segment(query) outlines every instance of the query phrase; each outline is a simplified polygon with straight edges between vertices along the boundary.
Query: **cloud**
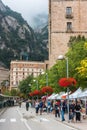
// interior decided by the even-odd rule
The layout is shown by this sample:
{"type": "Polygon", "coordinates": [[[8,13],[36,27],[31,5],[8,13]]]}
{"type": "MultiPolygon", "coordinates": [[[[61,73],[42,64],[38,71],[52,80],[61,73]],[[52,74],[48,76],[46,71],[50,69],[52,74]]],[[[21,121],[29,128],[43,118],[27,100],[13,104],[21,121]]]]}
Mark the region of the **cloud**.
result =
{"type": "Polygon", "coordinates": [[[44,13],[48,14],[48,0],[2,0],[3,3],[8,6],[13,10],[18,12],[22,14],[22,15],[25,19],[26,20],[28,21],[26,22],[32,21],[33,17],[37,15],[37,14],[44,13]]]}

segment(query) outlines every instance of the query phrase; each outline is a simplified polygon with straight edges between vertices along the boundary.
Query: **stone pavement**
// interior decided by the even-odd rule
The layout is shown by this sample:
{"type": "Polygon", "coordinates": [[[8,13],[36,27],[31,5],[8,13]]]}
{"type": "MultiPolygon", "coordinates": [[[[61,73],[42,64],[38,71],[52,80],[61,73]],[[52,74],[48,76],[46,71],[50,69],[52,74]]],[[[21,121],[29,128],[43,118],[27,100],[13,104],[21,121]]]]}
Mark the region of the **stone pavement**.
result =
{"type": "MultiPolygon", "coordinates": [[[[55,118],[55,115],[52,113],[47,114],[46,112],[42,113],[42,115],[40,115],[38,112],[38,117],[35,112],[35,108],[29,108],[29,111],[26,111],[25,104],[23,103],[21,107],[22,108],[16,107],[22,117],[27,119],[32,118],[40,118],[38,119],[42,118],[40,117],[48,119],[53,119],[60,122],[72,127],[77,129],[78,130],[87,130],[87,117],[86,119],[82,119],[81,122],[76,122],[78,123],[74,122],[75,123],[72,122],[68,123],[67,117],[69,116],[65,115],[65,119],[67,119],[63,122],[61,122],[60,118],[55,118]]],[[[0,116],[6,109],[6,108],[4,109],[0,109],[0,116]]]]}
{"type": "MultiPolygon", "coordinates": [[[[87,128],[87,118],[85,119],[81,119],[81,122],[78,121],[78,122],[73,121],[75,122],[69,122],[68,124],[68,118],[67,120],[68,115],[66,113],[65,117],[66,121],[62,122],[65,123],[65,124],[77,129],[78,130],[86,130],[87,128]]],[[[59,119],[58,118],[58,120],[59,120],[59,119]]]]}
{"type": "Polygon", "coordinates": [[[35,112],[35,108],[29,108],[29,111],[26,111],[25,106],[23,103],[21,108],[18,107],[18,109],[17,107],[18,111],[22,114],[20,115],[24,117],[23,118],[29,119],[30,118],[37,118],[38,117],[38,118],[42,117],[48,119],[53,119],[60,122],[72,127],[77,129],[78,130],[86,130],[87,128],[87,117],[86,119],[82,119],[81,122],[76,122],[78,123],[74,122],[73,124],[73,122],[69,122],[68,124],[67,116],[68,117],[66,113],[65,118],[66,119],[63,123],[60,119],[61,118],[55,118],[55,115],[52,113],[47,114],[46,112],[42,113],[42,114],[41,116],[38,112],[38,116],[37,116],[35,112]]]}
{"type": "Polygon", "coordinates": [[[0,108],[0,115],[1,115],[5,112],[7,108],[0,108]]]}

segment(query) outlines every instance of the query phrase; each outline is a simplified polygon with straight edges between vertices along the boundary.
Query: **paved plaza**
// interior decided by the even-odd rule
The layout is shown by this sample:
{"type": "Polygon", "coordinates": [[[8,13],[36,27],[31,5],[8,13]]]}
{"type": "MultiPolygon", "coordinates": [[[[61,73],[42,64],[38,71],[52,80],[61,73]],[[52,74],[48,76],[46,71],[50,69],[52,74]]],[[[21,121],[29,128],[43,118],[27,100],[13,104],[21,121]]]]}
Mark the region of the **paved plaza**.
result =
{"type": "Polygon", "coordinates": [[[87,118],[85,119],[81,119],[81,122],[77,122],[73,121],[75,122],[69,122],[68,124],[68,117],[67,119],[68,115],[66,113],[65,116],[65,121],[62,122],[60,118],[59,117],[55,118],[55,115],[52,113],[47,114],[46,112],[43,112],[41,116],[38,112],[38,115],[36,115],[35,110],[35,108],[29,108],[29,111],[26,111],[24,104],[23,104],[21,108],[18,107],[18,110],[24,118],[28,118],[26,119],[33,118],[44,119],[45,121],[45,119],[49,120],[50,118],[65,124],[72,127],[77,129],[78,130],[86,130],[87,128],[87,118]]]}
{"type": "MultiPolygon", "coordinates": [[[[66,113],[65,116],[65,121],[62,122],[60,118],[58,116],[57,119],[53,113],[46,114],[48,113],[44,112],[43,112],[41,116],[38,112],[38,115],[36,115],[35,110],[35,108],[31,108],[30,106],[29,111],[26,111],[25,104],[23,103],[21,107],[21,108],[17,106],[16,105],[15,110],[16,108],[19,113],[21,117],[22,115],[22,117],[27,119],[28,120],[30,118],[35,119],[33,120],[39,119],[37,120],[44,121],[42,120],[46,121],[50,119],[52,119],[60,122],[72,127],[77,129],[78,130],[86,130],[87,128],[87,118],[85,119],[81,119],[81,122],[69,122],[68,124],[68,117],[67,119],[68,115],[66,113]]],[[[4,113],[3,112],[7,109],[2,109],[2,111],[0,108],[0,115],[4,113]]]]}

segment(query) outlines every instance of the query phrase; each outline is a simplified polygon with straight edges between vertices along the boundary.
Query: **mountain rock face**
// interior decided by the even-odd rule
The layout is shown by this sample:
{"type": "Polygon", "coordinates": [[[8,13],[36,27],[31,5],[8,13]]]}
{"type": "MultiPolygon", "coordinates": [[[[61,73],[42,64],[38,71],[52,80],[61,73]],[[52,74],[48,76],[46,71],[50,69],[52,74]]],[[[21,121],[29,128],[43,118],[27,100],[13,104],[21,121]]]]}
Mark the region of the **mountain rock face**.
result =
{"type": "Polygon", "coordinates": [[[3,12],[5,11],[6,13],[6,9],[4,5],[1,0],[0,1],[0,11],[4,11],[3,12]]]}
{"type": "Polygon", "coordinates": [[[40,33],[34,32],[34,31],[27,23],[22,17],[21,14],[18,13],[13,11],[8,7],[3,4],[1,0],[0,1],[0,61],[4,63],[8,68],[10,64],[11,59],[12,60],[20,60],[18,59],[26,60],[39,61],[43,61],[47,59],[48,59],[48,55],[47,42],[48,37],[47,28],[45,32],[43,30],[45,29],[42,29],[40,33]],[[47,39],[45,39],[43,38],[46,37],[47,39]]]}
{"type": "Polygon", "coordinates": [[[32,27],[33,27],[35,31],[39,31],[40,30],[46,26],[48,21],[48,15],[46,14],[40,13],[42,14],[39,14],[34,17],[33,16],[33,20],[32,25],[33,23],[32,27]]]}
{"type": "MultiPolygon", "coordinates": [[[[41,28],[35,32],[37,38],[40,43],[41,43],[42,47],[43,48],[47,50],[48,50],[48,25],[46,25],[42,28],[41,28]]],[[[46,52],[48,53],[48,51],[46,52]]],[[[47,55],[48,55],[49,54],[47,54],[47,55]]]]}

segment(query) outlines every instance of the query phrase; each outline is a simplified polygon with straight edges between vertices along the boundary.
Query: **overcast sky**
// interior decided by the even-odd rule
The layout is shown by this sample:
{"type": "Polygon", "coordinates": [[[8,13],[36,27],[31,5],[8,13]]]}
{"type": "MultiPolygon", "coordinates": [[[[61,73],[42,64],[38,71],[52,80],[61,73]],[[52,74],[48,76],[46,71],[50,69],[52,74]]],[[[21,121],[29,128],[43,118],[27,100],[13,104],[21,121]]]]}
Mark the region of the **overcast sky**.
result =
{"type": "Polygon", "coordinates": [[[29,23],[29,19],[31,23],[32,19],[32,18],[38,14],[42,13],[46,13],[47,15],[48,11],[48,0],[2,0],[3,3],[8,6],[14,11],[16,11],[20,13],[21,13],[25,20],[27,20],[28,24],[29,23]]]}

